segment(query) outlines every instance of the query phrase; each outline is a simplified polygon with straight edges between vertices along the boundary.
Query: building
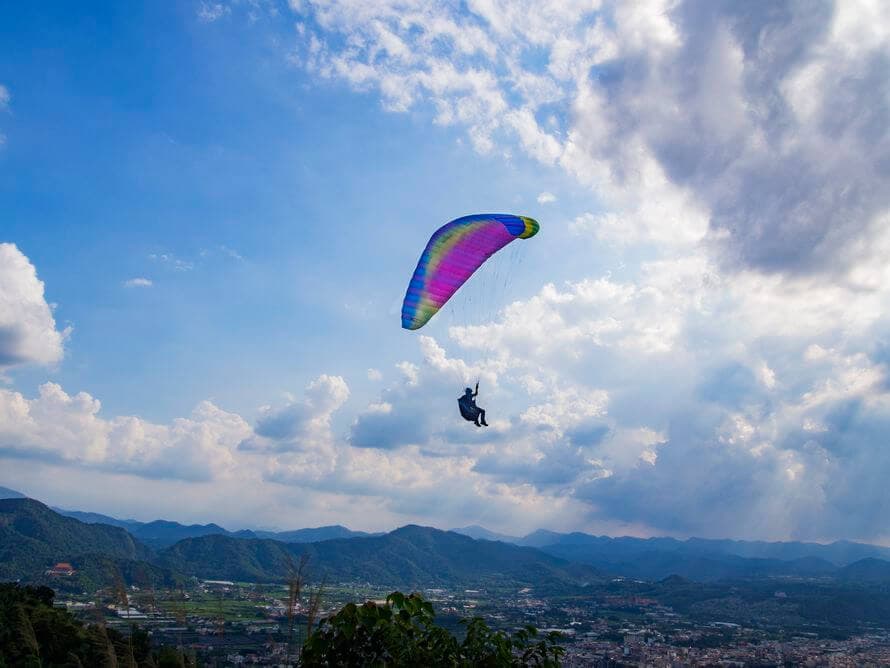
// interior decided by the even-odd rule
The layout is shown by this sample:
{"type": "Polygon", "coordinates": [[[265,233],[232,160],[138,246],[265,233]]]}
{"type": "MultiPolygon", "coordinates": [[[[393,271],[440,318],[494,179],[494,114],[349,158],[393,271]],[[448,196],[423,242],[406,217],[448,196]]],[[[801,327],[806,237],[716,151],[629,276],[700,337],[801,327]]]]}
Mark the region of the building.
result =
{"type": "Polygon", "coordinates": [[[64,562],[59,562],[45,572],[45,575],[57,577],[69,577],[74,575],[76,571],[75,570],[70,563],[64,562]]]}

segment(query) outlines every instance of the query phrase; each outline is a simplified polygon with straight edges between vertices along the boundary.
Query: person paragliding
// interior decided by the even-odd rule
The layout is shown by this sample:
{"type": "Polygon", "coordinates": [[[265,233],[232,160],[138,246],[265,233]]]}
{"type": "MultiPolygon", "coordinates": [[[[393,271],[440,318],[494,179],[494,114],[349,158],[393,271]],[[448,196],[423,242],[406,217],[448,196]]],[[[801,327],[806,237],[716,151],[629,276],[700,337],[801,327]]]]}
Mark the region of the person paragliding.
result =
{"type": "MultiPolygon", "coordinates": [[[[425,326],[477,270],[495,254],[518,239],[530,239],[540,231],[539,223],[532,218],[510,214],[480,213],[457,218],[442,226],[433,233],[421,255],[408,285],[401,309],[401,324],[404,329],[416,330],[425,326]]],[[[486,411],[477,406],[475,400],[478,394],[478,381],[474,392],[469,387],[457,401],[463,418],[474,423],[478,427],[487,426],[486,411]]]]}
{"type": "Polygon", "coordinates": [[[489,426],[485,418],[487,412],[476,405],[475,399],[478,395],[478,381],[475,387],[475,392],[469,388],[465,388],[464,395],[459,398],[458,401],[460,412],[463,418],[474,423],[477,427],[484,426],[489,426]]]}

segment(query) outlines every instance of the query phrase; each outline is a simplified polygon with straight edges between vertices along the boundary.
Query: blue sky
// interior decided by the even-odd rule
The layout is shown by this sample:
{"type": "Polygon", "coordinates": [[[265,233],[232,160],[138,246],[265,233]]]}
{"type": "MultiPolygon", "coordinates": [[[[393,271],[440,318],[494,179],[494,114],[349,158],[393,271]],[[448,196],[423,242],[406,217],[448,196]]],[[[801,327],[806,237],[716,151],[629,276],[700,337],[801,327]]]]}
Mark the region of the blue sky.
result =
{"type": "MultiPolygon", "coordinates": [[[[536,211],[538,189],[561,178],[529,163],[478,157],[448,128],[430,133],[429,118],[386,114],[376,98],[326,83],[318,84],[280,57],[284,49],[268,45],[280,30],[268,21],[252,28],[236,21],[202,24],[194,11],[150,5],[133,14],[105,7],[80,16],[28,13],[4,22],[6,87],[17,92],[3,158],[13,179],[4,183],[4,200],[12,222],[7,234],[39,268],[59,321],[76,325],[57,379],[102,396],[105,410],[167,420],[178,416],[199,398],[213,397],[246,412],[278,393],[304,385],[321,372],[343,373],[367,362],[391,367],[405,339],[392,325],[391,306],[404,292],[405,276],[432,227],[458,213],[483,209],[536,211]],[[150,278],[152,290],[124,290],[121,283],[132,277],[150,278]],[[35,90],[27,82],[49,80],[35,90]]],[[[43,380],[43,371],[29,375],[31,387],[43,380]]]]}
{"type": "Polygon", "coordinates": [[[131,516],[288,528],[336,522],[377,530],[412,521],[445,527],[476,523],[519,533],[539,526],[615,533],[888,541],[883,481],[890,466],[883,435],[890,405],[885,364],[890,147],[886,72],[890,41],[870,2],[742,8],[728,3],[507,3],[472,1],[458,7],[404,0],[376,3],[245,1],[18,6],[0,12],[0,233],[5,267],[0,267],[0,455],[6,484],[58,505],[131,516]],[[473,211],[510,211],[540,219],[543,233],[496,263],[420,333],[399,330],[398,305],[421,248],[438,224],[473,211]],[[493,427],[480,434],[457,419],[453,401],[465,383],[480,378],[493,427]]]}

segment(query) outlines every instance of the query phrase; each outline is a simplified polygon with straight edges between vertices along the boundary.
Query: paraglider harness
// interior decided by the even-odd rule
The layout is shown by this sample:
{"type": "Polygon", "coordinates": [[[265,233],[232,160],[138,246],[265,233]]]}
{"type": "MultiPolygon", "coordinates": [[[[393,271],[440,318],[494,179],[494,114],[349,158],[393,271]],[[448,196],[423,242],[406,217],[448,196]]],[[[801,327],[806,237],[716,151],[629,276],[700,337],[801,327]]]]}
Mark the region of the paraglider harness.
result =
{"type": "Polygon", "coordinates": [[[475,392],[471,393],[467,387],[465,394],[458,399],[458,403],[461,415],[466,421],[477,422],[482,411],[475,403],[475,398],[478,394],[478,381],[475,387],[475,392]]]}

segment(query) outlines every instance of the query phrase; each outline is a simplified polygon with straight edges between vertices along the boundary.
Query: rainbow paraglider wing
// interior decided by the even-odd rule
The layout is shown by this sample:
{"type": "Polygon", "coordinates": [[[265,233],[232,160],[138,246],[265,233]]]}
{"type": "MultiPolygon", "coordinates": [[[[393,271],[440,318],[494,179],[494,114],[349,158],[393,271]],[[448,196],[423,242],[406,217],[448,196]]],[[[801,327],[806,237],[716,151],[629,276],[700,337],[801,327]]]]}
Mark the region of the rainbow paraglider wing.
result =
{"type": "Polygon", "coordinates": [[[426,324],[476,270],[495,253],[514,240],[531,238],[539,231],[539,224],[532,218],[507,214],[475,214],[456,219],[439,228],[432,236],[419,260],[407,290],[402,309],[402,328],[416,330],[426,324]]]}

